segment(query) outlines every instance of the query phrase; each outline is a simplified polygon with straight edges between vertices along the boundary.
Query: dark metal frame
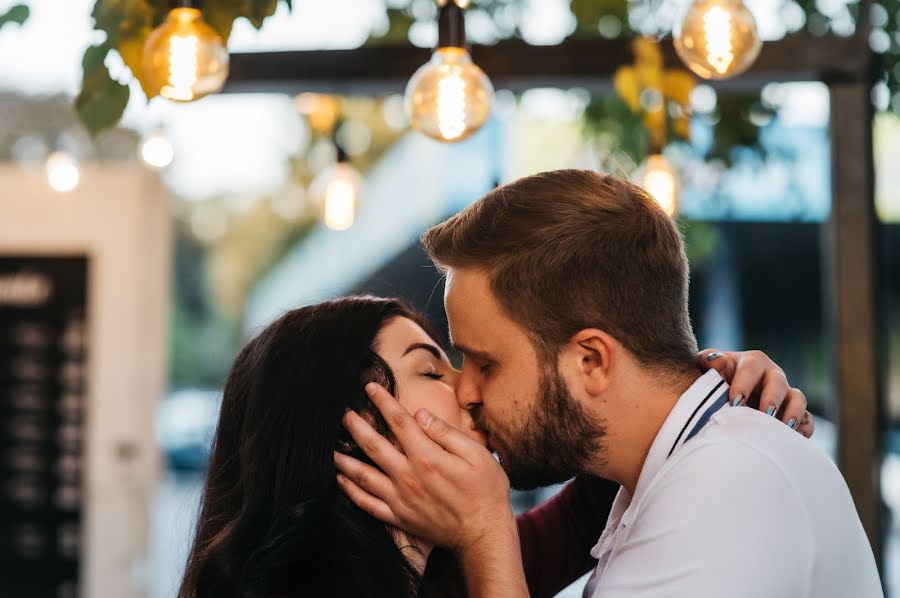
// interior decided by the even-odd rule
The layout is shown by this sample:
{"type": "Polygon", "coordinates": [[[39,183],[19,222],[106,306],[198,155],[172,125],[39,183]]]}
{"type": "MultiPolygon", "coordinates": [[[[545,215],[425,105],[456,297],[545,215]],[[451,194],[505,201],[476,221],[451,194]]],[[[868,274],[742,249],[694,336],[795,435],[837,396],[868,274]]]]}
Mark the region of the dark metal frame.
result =
{"type": "MultiPolygon", "coordinates": [[[[873,57],[868,47],[868,26],[864,20],[855,38],[795,36],[765,44],[759,58],[749,71],[735,80],[709,83],[724,89],[753,89],[770,82],[817,80],[829,85],[831,100],[832,212],[823,229],[824,278],[828,309],[826,327],[830,330],[839,425],[838,460],[879,563],[882,555],[881,499],[879,482],[882,435],[882,369],[879,354],[881,330],[877,324],[878,227],[874,207],[874,180],[871,131],[872,109],[869,94],[874,80],[873,57]]],[[[241,54],[231,56],[231,75],[226,91],[312,91],[352,95],[393,93],[402,91],[410,75],[429,58],[430,50],[408,46],[376,45],[350,50],[307,51],[241,54]]],[[[513,39],[487,47],[472,47],[472,55],[498,88],[521,90],[538,86],[584,87],[593,90],[609,89],[615,70],[632,59],[628,40],[573,39],[556,46],[536,47],[513,39]]],[[[678,61],[671,44],[662,44],[667,65],[678,61]]],[[[863,0],[861,13],[866,14],[868,1],[863,0]]]]}

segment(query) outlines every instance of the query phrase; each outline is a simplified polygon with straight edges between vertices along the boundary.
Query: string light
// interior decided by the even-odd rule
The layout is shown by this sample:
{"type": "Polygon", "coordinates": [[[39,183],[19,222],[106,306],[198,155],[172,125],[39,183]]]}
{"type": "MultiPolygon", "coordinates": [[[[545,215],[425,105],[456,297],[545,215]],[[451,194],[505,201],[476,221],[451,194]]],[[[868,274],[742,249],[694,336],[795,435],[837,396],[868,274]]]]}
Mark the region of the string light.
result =
{"type": "Polygon", "coordinates": [[[471,135],[482,127],[490,115],[493,102],[494,92],[491,82],[481,69],[473,63],[466,48],[464,28],[464,9],[469,3],[462,0],[445,0],[439,3],[439,43],[430,60],[416,71],[407,85],[405,96],[406,111],[413,127],[428,136],[441,141],[452,142],[459,141],[471,135]]]}
{"type": "Polygon", "coordinates": [[[639,184],[653,197],[664,211],[670,216],[674,216],[677,211],[677,201],[678,185],[675,172],[662,154],[652,154],[647,159],[638,175],[639,184]]]}
{"type": "Polygon", "coordinates": [[[204,20],[195,0],[176,0],[165,21],[148,38],[144,48],[143,68],[144,84],[151,95],[159,95],[172,101],[187,102],[196,100],[204,96],[221,90],[228,76],[229,57],[222,38],[204,20]]]}
{"type": "Polygon", "coordinates": [[[169,166],[172,162],[174,158],[174,149],[170,140],[161,132],[157,131],[145,138],[140,147],[140,157],[147,165],[154,169],[160,170],[169,166]]]}
{"type": "Polygon", "coordinates": [[[79,182],[80,178],[80,173],[77,161],[72,156],[65,152],[54,152],[47,158],[45,169],[48,182],[52,189],[58,192],[63,193],[69,192],[75,189],[79,182]]]}
{"type": "Polygon", "coordinates": [[[695,0],[673,32],[676,51],[686,65],[699,76],[708,79],[721,79],[731,77],[744,72],[757,58],[762,45],[753,16],[741,0],[695,0]]]}
{"type": "Polygon", "coordinates": [[[311,192],[313,199],[319,210],[324,224],[330,229],[337,231],[343,231],[351,228],[354,223],[359,206],[362,186],[362,176],[349,162],[347,156],[338,145],[338,161],[324,170],[312,181],[311,192]]]}

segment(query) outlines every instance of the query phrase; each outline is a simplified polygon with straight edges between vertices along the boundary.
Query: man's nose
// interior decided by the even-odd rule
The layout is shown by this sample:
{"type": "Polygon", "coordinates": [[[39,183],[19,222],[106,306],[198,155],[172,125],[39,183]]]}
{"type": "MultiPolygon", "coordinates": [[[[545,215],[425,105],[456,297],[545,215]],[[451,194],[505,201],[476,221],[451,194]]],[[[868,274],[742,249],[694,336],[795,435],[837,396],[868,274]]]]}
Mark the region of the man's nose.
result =
{"type": "Polygon", "coordinates": [[[456,386],[456,393],[459,406],[464,409],[469,410],[481,404],[480,394],[475,379],[473,368],[464,364],[462,370],[457,379],[456,386]]]}

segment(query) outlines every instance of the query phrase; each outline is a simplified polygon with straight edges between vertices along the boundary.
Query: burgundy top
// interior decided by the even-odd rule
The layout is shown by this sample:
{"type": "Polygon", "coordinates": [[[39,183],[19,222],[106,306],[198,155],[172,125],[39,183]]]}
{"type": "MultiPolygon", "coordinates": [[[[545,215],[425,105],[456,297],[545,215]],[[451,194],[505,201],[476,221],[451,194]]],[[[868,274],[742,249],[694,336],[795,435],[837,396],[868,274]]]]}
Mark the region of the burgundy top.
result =
{"type": "MultiPolygon", "coordinates": [[[[578,476],[559,493],[544,503],[522,514],[517,517],[523,563],[528,587],[532,598],[550,598],[592,569],[597,563],[589,554],[603,531],[619,485],[609,481],[588,476],[578,476]]],[[[465,585],[455,564],[448,564],[447,554],[434,559],[434,553],[426,568],[423,588],[431,586],[432,590],[422,591],[424,595],[436,595],[454,598],[466,596],[465,585]]]]}

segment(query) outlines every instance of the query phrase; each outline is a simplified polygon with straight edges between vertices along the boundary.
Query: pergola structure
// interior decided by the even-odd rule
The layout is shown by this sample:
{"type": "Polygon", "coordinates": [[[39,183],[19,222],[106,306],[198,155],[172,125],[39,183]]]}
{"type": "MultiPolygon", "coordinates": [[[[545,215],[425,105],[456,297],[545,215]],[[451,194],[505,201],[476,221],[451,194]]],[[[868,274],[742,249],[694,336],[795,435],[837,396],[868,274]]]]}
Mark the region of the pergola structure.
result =
{"type": "MultiPolygon", "coordinates": [[[[838,461],[878,560],[882,562],[883,535],[879,478],[882,440],[884,347],[878,312],[879,229],[875,212],[871,92],[877,65],[868,44],[869,28],[864,17],[853,38],[796,36],[765,44],[752,69],[734,80],[706,82],[724,91],[756,89],[770,82],[821,81],[830,89],[830,117],[832,204],[829,220],[822,226],[823,270],[826,322],[833,366],[838,432],[838,461]]],[[[351,50],[301,51],[237,54],[231,57],[231,74],[226,91],[274,91],[292,93],[310,91],[350,95],[401,93],[410,75],[429,58],[430,51],[406,45],[374,45],[351,50]]],[[[615,70],[631,61],[630,40],[572,39],[555,46],[531,46],[517,40],[503,41],[493,46],[473,46],[471,54],[497,87],[519,91],[534,87],[580,87],[595,91],[609,90],[615,70]]],[[[677,64],[672,44],[662,44],[666,64],[677,64]]],[[[868,2],[862,0],[860,14],[868,13],[868,2]]]]}

